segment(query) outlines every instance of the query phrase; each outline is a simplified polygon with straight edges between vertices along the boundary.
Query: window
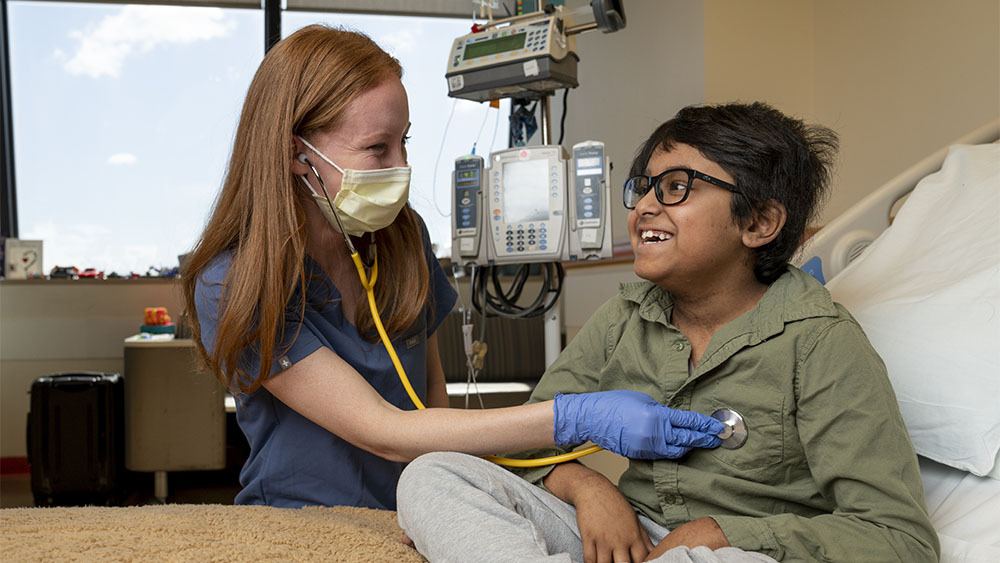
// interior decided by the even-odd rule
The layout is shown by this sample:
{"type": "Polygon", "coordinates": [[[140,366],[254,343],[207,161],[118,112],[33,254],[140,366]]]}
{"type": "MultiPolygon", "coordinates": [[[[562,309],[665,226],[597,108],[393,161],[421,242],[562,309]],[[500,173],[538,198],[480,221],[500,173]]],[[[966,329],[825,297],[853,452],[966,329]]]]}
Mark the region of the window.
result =
{"type": "MultiPolygon", "coordinates": [[[[44,240],[43,271],[67,265],[125,274],[178,265],[178,255],[188,252],[198,237],[221,185],[246,89],[263,55],[263,11],[192,7],[10,1],[8,15],[19,237],[44,240]]],[[[402,62],[413,124],[409,151],[413,174],[410,202],[426,220],[440,256],[450,252],[450,174],[455,157],[471,152],[474,142],[479,155],[507,147],[507,109],[447,98],[444,65],[453,38],[466,32],[469,20],[286,12],[282,16],[285,35],[309,23],[320,22],[364,31],[402,62]]]]}
{"type": "Polygon", "coordinates": [[[8,2],[14,139],[20,238],[44,240],[44,272],[55,266],[93,267],[106,273],[145,273],[149,267],[177,266],[178,258],[194,244],[220,185],[242,99],[263,53],[263,17],[261,11],[212,8],[33,2],[8,2]]]}

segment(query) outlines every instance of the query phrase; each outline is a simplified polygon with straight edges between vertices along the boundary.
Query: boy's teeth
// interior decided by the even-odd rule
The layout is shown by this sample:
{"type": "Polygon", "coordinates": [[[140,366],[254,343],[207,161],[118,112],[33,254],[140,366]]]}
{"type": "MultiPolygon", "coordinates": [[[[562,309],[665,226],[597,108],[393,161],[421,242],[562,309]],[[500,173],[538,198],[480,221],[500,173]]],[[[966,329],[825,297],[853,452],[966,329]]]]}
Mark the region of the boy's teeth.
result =
{"type": "Polygon", "coordinates": [[[641,232],[641,237],[644,242],[649,241],[661,241],[668,240],[673,237],[669,233],[661,232],[656,232],[649,230],[641,232]]]}

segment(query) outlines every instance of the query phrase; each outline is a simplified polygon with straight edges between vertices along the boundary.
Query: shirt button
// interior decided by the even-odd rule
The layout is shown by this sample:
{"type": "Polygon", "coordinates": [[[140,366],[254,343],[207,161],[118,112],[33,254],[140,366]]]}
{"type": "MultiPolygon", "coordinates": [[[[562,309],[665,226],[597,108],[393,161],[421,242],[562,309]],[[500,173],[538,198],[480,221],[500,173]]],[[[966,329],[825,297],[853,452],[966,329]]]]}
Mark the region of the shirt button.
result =
{"type": "Polygon", "coordinates": [[[679,342],[675,343],[674,348],[675,350],[680,351],[684,350],[685,346],[682,342],[679,342]]]}
{"type": "Polygon", "coordinates": [[[678,503],[679,499],[677,495],[669,494],[663,496],[663,501],[668,504],[674,504],[678,503]]]}

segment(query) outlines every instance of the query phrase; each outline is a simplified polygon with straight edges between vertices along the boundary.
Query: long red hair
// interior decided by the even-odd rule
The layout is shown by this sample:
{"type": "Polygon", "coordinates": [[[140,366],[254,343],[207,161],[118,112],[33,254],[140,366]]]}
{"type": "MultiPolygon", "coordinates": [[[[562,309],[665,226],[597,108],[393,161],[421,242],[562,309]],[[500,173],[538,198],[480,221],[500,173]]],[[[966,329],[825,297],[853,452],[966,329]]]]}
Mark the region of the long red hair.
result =
{"type": "MultiPolygon", "coordinates": [[[[203,359],[224,386],[250,392],[258,389],[269,373],[272,360],[285,352],[274,347],[296,335],[285,335],[285,307],[305,308],[305,270],[306,228],[303,204],[312,204],[290,170],[294,156],[293,133],[306,137],[337,128],[347,106],[358,96],[391,77],[401,78],[401,65],[365,35],[314,24],[300,30],[276,44],[265,56],[251,83],[242,110],[224,183],[204,232],[186,262],[182,276],[185,307],[192,325],[192,336],[203,359]],[[195,288],[200,273],[219,253],[231,252],[231,262],[220,301],[214,350],[204,348],[195,307],[195,288]],[[242,354],[259,349],[259,373],[245,373],[242,354]],[[289,302],[297,294],[297,303],[289,302]]],[[[418,217],[407,204],[392,225],[375,233],[380,271],[374,294],[389,334],[398,334],[414,323],[428,301],[429,276],[418,217]]],[[[357,309],[358,332],[371,341],[375,322],[365,313],[369,305],[362,299],[357,309]]],[[[367,235],[358,247],[364,257],[367,235]]]]}

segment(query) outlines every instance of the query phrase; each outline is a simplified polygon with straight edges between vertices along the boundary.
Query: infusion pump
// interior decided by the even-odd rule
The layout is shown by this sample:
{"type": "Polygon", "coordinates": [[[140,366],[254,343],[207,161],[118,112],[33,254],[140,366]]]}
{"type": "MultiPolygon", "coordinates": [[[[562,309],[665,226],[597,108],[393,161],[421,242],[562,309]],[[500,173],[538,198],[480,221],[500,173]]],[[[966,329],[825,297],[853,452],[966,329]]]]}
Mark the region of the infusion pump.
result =
{"type": "Polygon", "coordinates": [[[489,28],[456,38],[453,43],[446,71],[449,96],[477,101],[485,101],[514,96],[528,98],[543,96],[557,89],[576,87],[578,59],[575,36],[566,34],[572,22],[570,14],[558,5],[552,13],[540,12],[504,19],[509,25],[489,28]]]}
{"type": "Polygon", "coordinates": [[[492,153],[487,161],[475,154],[457,158],[453,174],[452,257],[455,264],[479,266],[610,258],[612,250],[608,169],[603,142],[587,141],[574,145],[572,156],[559,145],[517,147],[492,153]]]}

